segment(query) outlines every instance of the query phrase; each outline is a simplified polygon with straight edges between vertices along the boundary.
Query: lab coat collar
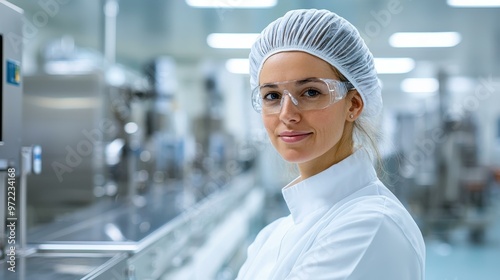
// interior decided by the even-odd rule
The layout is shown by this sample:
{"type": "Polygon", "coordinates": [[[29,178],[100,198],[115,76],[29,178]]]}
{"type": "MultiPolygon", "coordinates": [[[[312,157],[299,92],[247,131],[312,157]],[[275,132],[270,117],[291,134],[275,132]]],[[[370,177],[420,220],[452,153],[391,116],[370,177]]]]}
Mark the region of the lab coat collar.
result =
{"type": "Polygon", "coordinates": [[[377,180],[377,176],[372,163],[365,149],[360,148],[351,155],[340,162],[313,176],[295,184],[296,179],[282,189],[282,193],[285,201],[291,213],[294,223],[297,224],[303,221],[308,215],[318,212],[325,212],[341,200],[366,186],[371,182],[377,180]]]}

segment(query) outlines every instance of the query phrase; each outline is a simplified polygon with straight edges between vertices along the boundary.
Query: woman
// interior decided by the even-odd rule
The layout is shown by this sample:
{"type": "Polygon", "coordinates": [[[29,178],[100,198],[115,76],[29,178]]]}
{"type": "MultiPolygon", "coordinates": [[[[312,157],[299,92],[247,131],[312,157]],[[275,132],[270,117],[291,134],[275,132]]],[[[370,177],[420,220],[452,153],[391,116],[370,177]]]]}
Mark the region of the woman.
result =
{"type": "Polygon", "coordinates": [[[348,22],[334,13],[324,10],[293,10],[273,22],[263,30],[250,52],[250,69],[253,107],[260,113],[272,144],[284,159],[297,164],[301,175],[283,188],[282,192],[291,215],[277,220],[263,229],[249,248],[247,258],[238,275],[238,280],[291,279],[321,280],[351,279],[399,280],[424,278],[425,248],[421,232],[406,209],[378,178],[372,164],[376,149],[372,122],[381,111],[381,91],[371,55],[356,29],[348,22]]]}

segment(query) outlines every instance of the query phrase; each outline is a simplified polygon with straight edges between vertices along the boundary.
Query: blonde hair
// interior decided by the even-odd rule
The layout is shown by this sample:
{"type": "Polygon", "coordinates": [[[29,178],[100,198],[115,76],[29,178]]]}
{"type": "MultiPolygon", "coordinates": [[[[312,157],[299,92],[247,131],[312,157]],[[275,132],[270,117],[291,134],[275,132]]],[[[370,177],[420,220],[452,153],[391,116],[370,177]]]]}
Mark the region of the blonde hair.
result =
{"type": "MultiPolygon", "coordinates": [[[[352,131],[352,140],[353,148],[361,147],[365,149],[369,154],[371,158],[377,165],[378,171],[383,172],[383,167],[382,158],[378,147],[378,143],[382,137],[381,129],[377,129],[377,120],[373,117],[368,117],[362,114],[353,122],[352,131]]],[[[348,82],[348,80],[343,74],[331,65],[330,66],[334,73],[338,76],[340,81],[348,82]]]]}

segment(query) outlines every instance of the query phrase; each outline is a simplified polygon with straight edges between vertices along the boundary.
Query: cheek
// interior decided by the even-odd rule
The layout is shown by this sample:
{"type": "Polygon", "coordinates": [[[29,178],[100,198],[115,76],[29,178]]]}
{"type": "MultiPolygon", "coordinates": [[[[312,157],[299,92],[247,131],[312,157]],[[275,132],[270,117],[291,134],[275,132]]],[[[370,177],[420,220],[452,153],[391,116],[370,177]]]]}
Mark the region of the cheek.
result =
{"type": "Polygon", "coordinates": [[[314,123],[320,124],[319,129],[321,134],[329,140],[338,140],[343,132],[345,121],[344,113],[340,110],[332,110],[329,112],[325,112],[325,114],[319,114],[314,117],[314,123]]]}
{"type": "Polygon", "coordinates": [[[268,134],[271,139],[273,138],[275,129],[277,125],[276,122],[276,118],[274,117],[266,116],[262,116],[263,123],[266,130],[268,134]]]}

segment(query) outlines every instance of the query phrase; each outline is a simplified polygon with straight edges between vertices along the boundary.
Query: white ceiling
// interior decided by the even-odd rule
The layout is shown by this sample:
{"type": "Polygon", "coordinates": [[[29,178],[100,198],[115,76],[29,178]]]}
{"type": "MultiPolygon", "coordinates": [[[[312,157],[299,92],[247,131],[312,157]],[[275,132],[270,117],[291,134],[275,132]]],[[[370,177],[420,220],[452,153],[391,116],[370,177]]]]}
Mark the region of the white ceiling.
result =
{"type": "MultiPolygon", "coordinates": [[[[279,0],[277,6],[269,9],[200,9],[187,6],[184,0],[120,0],[120,9],[117,25],[117,61],[138,68],[157,55],[170,55],[179,60],[197,61],[204,58],[221,59],[237,57],[242,58],[247,56],[249,50],[219,50],[208,47],[206,43],[207,35],[214,32],[260,32],[269,22],[284,14],[288,9],[303,8],[324,8],[332,10],[349,20],[364,34],[370,48],[376,57],[413,57],[417,62],[416,70],[403,76],[417,76],[430,70],[443,69],[453,75],[465,75],[475,77],[500,76],[500,9],[490,8],[454,8],[447,6],[446,0],[329,0],[279,0]],[[390,34],[401,31],[459,31],[462,35],[462,42],[454,48],[398,49],[390,47],[388,41],[390,34]],[[398,5],[402,11],[397,14],[391,14],[390,20],[382,24],[378,23],[375,15],[381,11],[388,11],[388,5],[398,5]],[[382,28],[371,33],[369,29],[378,24],[382,28]]],[[[25,10],[28,21],[34,22],[37,14],[47,13],[40,3],[52,3],[52,10],[47,23],[39,28],[36,40],[29,41],[27,47],[37,50],[46,39],[54,38],[71,33],[79,46],[97,49],[102,49],[103,26],[102,13],[102,1],[92,0],[10,0],[25,10]]],[[[384,77],[385,81],[400,80],[403,74],[384,77]]]]}

